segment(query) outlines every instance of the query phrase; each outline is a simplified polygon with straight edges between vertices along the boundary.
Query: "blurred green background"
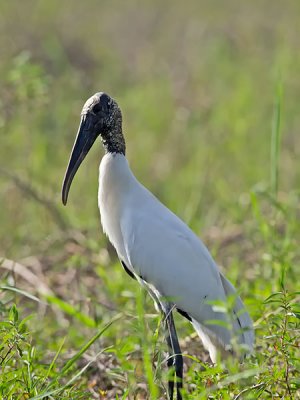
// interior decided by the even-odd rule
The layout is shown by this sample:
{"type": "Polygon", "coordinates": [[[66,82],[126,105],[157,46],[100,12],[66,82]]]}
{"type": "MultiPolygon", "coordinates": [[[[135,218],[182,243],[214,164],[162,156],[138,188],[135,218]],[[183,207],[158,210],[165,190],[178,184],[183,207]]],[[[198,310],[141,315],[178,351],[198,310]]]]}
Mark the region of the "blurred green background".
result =
{"type": "MultiPolygon", "coordinates": [[[[86,2],[30,1],[1,1],[0,19],[1,77],[1,166],[31,183],[47,197],[71,223],[84,229],[98,231],[97,192],[97,165],[100,159],[99,146],[95,148],[76,178],[67,211],[60,204],[61,182],[78,125],[81,108],[85,100],[96,91],[106,91],[117,99],[123,111],[128,157],[137,177],[174,210],[197,229],[223,223],[240,215],[239,201],[247,202],[243,194],[257,184],[268,185],[270,177],[270,141],[276,85],[279,78],[283,81],[284,90],[282,154],[280,164],[280,188],[285,191],[297,187],[300,173],[296,152],[299,147],[299,119],[298,104],[300,83],[299,22],[300,4],[296,1],[263,1],[247,2],[192,1],[187,4],[179,1],[92,1],[86,2]]],[[[40,247],[38,242],[56,230],[53,217],[1,174],[1,247],[7,256],[21,257],[40,247]]]]}
{"type": "MultiPolygon", "coordinates": [[[[84,1],[0,0],[0,7],[0,161],[0,256],[21,262],[40,276],[57,296],[80,306],[89,315],[94,312],[106,321],[112,316],[101,308],[96,312],[94,302],[115,302],[117,310],[134,310],[134,287],[116,263],[115,255],[101,231],[97,205],[98,165],[103,152],[100,142],[96,144],[80,169],[72,185],[67,208],[62,207],[60,196],[61,184],[79,122],[81,109],[86,99],[97,91],[105,91],[117,100],[122,110],[129,163],[138,179],[204,238],[218,261],[228,269],[228,275],[243,290],[254,320],[264,313],[260,302],[276,289],[280,265],[273,258],[283,242],[294,243],[299,237],[299,222],[300,74],[300,2],[296,0],[226,1],[208,0],[196,1],[120,0],[84,1]],[[279,187],[277,201],[257,203],[252,193],[264,193],[265,199],[271,192],[271,136],[276,128],[276,101],[281,100],[280,128],[279,187]],[[286,212],[278,216],[272,207],[278,200],[286,212]],[[282,87],[282,96],[277,95],[282,87]]],[[[46,317],[36,325],[37,331],[43,330],[40,341],[62,328],[59,323],[46,317]]],[[[300,256],[288,248],[291,265],[288,285],[293,289],[299,269],[294,262],[300,256]]],[[[14,283],[34,293],[36,288],[14,276],[14,283]]],[[[82,340],[87,333],[74,323],[74,335],[82,340]]],[[[24,305],[24,313],[36,311],[33,305],[24,305]]],[[[123,333],[114,332],[120,339],[123,333]]],[[[70,346],[77,347],[75,339],[70,346]]]]}

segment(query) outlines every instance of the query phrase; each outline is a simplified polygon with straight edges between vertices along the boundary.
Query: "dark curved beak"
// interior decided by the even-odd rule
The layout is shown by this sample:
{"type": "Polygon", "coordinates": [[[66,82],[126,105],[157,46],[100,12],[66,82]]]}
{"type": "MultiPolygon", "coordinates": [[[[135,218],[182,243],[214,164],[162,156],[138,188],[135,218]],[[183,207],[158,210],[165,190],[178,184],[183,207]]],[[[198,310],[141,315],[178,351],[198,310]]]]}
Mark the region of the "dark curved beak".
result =
{"type": "Polygon", "coordinates": [[[68,197],[69,190],[74,177],[80,165],[89,151],[96,139],[98,135],[95,129],[95,123],[92,117],[88,114],[81,115],[82,116],[79,128],[71,154],[68,166],[65,175],[62,188],[62,201],[64,205],[66,205],[68,197]]]}

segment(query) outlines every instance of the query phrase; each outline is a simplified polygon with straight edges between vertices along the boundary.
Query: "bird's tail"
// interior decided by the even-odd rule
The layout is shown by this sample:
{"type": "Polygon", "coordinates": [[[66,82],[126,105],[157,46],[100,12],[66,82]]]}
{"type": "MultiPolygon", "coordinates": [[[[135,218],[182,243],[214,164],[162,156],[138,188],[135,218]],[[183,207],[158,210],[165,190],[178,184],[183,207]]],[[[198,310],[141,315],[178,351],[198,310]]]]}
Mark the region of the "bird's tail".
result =
{"type": "Polygon", "coordinates": [[[240,297],[236,295],[236,290],[232,284],[220,273],[220,275],[224,290],[227,298],[231,296],[236,296],[234,305],[233,310],[233,327],[234,335],[236,332],[239,339],[239,343],[245,345],[249,348],[249,352],[253,351],[254,342],[254,338],[253,323],[249,314],[246,310],[244,305],[240,297]]]}
{"type": "MultiPolygon", "coordinates": [[[[246,310],[239,296],[237,296],[236,290],[232,284],[220,273],[222,283],[226,297],[229,298],[235,295],[235,302],[232,308],[232,337],[238,338],[238,343],[243,346],[248,353],[252,352],[254,344],[254,337],[253,324],[249,314],[246,310]]],[[[230,354],[235,354],[235,353],[229,343],[224,343],[216,333],[211,330],[209,326],[206,326],[192,318],[192,323],[194,327],[201,339],[205,348],[209,351],[210,357],[213,363],[216,363],[218,351],[220,352],[222,357],[226,357],[230,354]]]]}

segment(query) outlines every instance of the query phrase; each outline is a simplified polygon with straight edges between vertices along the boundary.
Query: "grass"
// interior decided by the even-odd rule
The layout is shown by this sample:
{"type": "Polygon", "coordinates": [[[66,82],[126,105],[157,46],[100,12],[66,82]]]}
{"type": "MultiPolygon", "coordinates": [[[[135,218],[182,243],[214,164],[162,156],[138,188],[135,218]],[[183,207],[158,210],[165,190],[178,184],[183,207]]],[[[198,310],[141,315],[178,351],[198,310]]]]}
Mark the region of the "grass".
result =
{"type": "Polygon", "coordinates": [[[29,1],[23,3],[11,1],[0,3],[1,92],[0,103],[1,156],[0,175],[0,397],[4,399],[128,399],[165,398],[167,376],[165,343],[160,316],[155,312],[151,299],[125,274],[100,228],[97,206],[97,166],[101,155],[96,145],[77,175],[71,190],[67,209],[60,204],[61,183],[78,124],[82,103],[94,92],[104,90],[116,98],[123,109],[128,158],[137,177],[201,236],[228,278],[238,287],[255,323],[256,351],[242,366],[231,360],[224,365],[212,366],[191,327],[178,315],[176,321],[184,353],[185,369],[184,399],[300,399],[299,286],[299,194],[300,172],[298,167],[299,129],[299,5],[297,1],[273,3],[269,0],[248,3],[231,0],[223,4],[212,1],[170,2],[146,1],[89,2],[89,7],[78,1],[71,7],[66,3],[29,1]]]}

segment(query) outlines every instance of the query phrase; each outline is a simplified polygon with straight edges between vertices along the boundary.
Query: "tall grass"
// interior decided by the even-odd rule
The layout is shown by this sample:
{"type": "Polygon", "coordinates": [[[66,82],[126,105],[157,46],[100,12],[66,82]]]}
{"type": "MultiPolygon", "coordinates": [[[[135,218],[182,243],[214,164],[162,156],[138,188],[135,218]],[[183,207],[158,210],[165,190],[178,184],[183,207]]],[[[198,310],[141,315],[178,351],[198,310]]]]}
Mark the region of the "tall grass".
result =
{"type": "Polygon", "coordinates": [[[280,153],[281,131],[281,119],[282,101],[283,91],[282,82],[280,79],[277,83],[275,103],[273,121],[272,127],[271,144],[271,164],[270,162],[271,170],[270,168],[271,174],[271,189],[274,196],[277,197],[278,192],[279,178],[279,171],[280,153]]]}

